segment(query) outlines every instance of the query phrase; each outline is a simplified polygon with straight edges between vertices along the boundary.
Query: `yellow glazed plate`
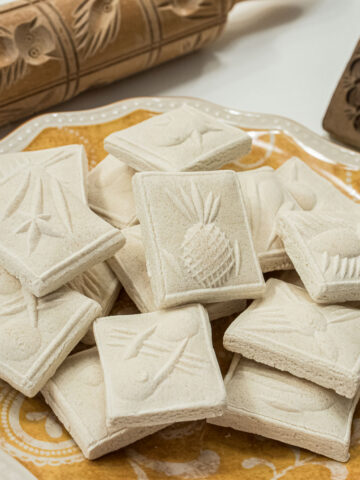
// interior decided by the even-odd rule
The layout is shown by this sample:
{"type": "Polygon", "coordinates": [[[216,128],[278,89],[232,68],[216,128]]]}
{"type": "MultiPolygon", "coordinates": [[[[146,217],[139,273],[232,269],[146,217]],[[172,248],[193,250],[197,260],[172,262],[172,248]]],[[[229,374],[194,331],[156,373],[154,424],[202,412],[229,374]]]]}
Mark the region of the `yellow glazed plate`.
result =
{"type": "MultiPolygon", "coordinates": [[[[194,479],[289,480],[358,480],[360,476],[360,407],[355,415],[353,426],[351,454],[349,462],[342,464],[308,452],[257,436],[208,425],[203,421],[177,424],[119,451],[92,462],[85,460],[82,454],[39,395],[29,400],[0,380],[0,447],[7,453],[18,459],[38,480],[116,480],[194,479]]],[[[110,133],[135,124],[159,113],[171,110],[185,103],[247,130],[253,140],[253,148],[248,156],[224,167],[239,171],[269,165],[276,168],[294,155],[301,159],[356,201],[360,201],[360,155],[331,143],[290,120],[270,115],[247,113],[225,108],[197,99],[167,98],[138,98],[87,111],[43,115],[26,123],[0,142],[0,152],[36,150],[77,143],[85,145],[91,169],[104,158],[103,140],[110,133]]],[[[222,349],[222,335],[232,318],[224,318],[213,323],[214,344],[224,373],[229,365],[230,355],[222,349]]],[[[21,476],[7,477],[4,472],[8,471],[10,463],[0,461],[0,478],[21,478],[21,476]]],[[[122,291],[117,305],[130,302],[129,298],[122,291]]]]}

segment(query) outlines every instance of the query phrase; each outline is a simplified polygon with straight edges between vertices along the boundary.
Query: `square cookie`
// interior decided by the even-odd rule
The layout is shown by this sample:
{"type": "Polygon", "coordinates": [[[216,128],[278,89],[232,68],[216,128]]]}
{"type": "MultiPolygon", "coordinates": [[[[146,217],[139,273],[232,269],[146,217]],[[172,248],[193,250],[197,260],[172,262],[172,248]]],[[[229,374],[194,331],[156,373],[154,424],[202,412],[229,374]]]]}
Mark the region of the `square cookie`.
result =
{"type": "Polygon", "coordinates": [[[360,386],[360,332],[358,326],[360,311],[359,307],[350,304],[336,305],[319,305],[314,302],[303,288],[275,279],[269,279],[266,284],[266,291],[264,297],[255,301],[229,326],[224,336],[224,345],[226,349],[243,355],[248,358],[290,373],[336,391],[339,394],[350,398],[354,397],[360,386]]]}
{"type": "Polygon", "coordinates": [[[106,454],[124,447],[165,427],[159,426],[132,428],[125,428],[119,427],[114,430],[109,430],[106,425],[104,380],[98,353],[96,347],[68,357],[55,374],[42,389],[42,393],[47,403],[75,441],[86,458],[93,460],[106,454]]]}
{"type": "MultiPolygon", "coordinates": [[[[81,189],[80,172],[84,175],[86,157],[70,155],[66,147],[63,154],[58,150],[47,150],[46,154],[34,152],[25,152],[9,155],[0,156],[0,238],[0,261],[4,267],[35,295],[40,296],[50,293],[93,265],[106,259],[118,250],[124,242],[121,232],[108,224],[90,210],[79,192],[75,192],[74,178],[79,177],[76,182],[77,188],[81,189]]],[[[82,180],[83,186],[85,182],[83,175],[82,180]]]]}
{"type": "Polygon", "coordinates": [[[98,304],[68,287],[63,287],[55,292],[39,299],[23,288],[18,280],[0,267],[0,377],[25,395],[31,397],[37,394],[42,387],[84,335],[95,318],[100,315],[101,310],[98,304]]]}
{"type": "MultiPolygon", "coordinates": [[[[121,289],[121,285],[117,277],[106,263],[102,262],[92,267],[92,268],[76,277],[68,285],[75,290],[93,300],[97,302],[101,307],[101,311],[100,316],[107,316],[110,312],[114,305],[121,289]]],[[[88,345],[94,345],[95,341],[93,333],[92,325],[91,325],[86,335],[83,337],[82,342],[88,345]]]]}
{"type": "Polygon", "coordinates": [[[279,216],[277,220],[277,231],[284,243],[286,251],[312,299],[318,302],[335,303],[360,300],[360,245],[359,228],[353,214],[347,211],[333,211],[298,212],[292,212],[288,214],[279,216]]]}
{"type": "Polygon", "coordinates": [[[200,304],[185,307],[138,315],[105,317],[97,319],[94,325],[94,331],[104,375],[107,411],[107,425],[111,428],[121,425],[129,426],[153,425],[193,420],[219,415],[223,412],[225,401],[225,389],[211,340],[211,330],[207,313],[200,304]]]}
{"type": "MultiPolygon", "coordinates": [[[[121,282],[129,296],[134,302],[142,313],[156,311],[151,284],[146,265],[145,250],[142,239],[140,224],[123,230],[123,233],[126,240],[125,246],[113,256],[107,262],[115,273],[121,282]]],[[[246,300],[232,300],[228,301],[205,304],[204,306],[208,312],[210,321],[214,320],[236,313],[240,313],[246,306],[246,300]]]]}
{"type": "Polygon", "coordinates": [[[319,210],[338,211],[348,210],[353,211],[360,215],[360,206],[346,196],[329,181],[322,176],[318,174],[304,162],[297,157],[293,157],[287,161],[276,170],[276,175],[301,208],[306,211],[315,211],[319,210]]]}
{"type": "Polygon", "coordinates": [[[170,112],[155,116],[136,125],[109,135],[105,140],[104,145],[108,152],[138,171],[184,171],[217,170],[226,164],[239,159],[251,151],[251,138],[243,131],[187,105],[185,105],[170,112]]]}
{"type": "Polygon", "coordinates": [[[124,163],[111,155],[109,155],[104,159],[88,174],[88,199],[90,208],[105,220],[114,226],[121,229],[133,225],[137,223],[135,204],[132,188],[132,178],[135,172],[134,170],[124,163]]]}
{"type": "Polygon", "coordinates": [[[331,458],[338,461],[344,462],[348,460],[352,418],[355,410],[358,398],[350,399],[337,395],[334,391],[323,388],[306,380],[295,377],[289,374],[235,355],[225,379],[227,395],[227,404],[226,411],[222,417],[208,419],[209,423],[259,435],[300,447],[331,458]]]}
{"type": "Polygon", "coordinates": [[[134,176],[133,181],[138,216],[146,252],[147,265],[156,307],[159,309],[186,303],[197,302],[205,303],[248,298],[255,298],[261,296],[264,290],[264,280],[254,248],[237,174],[232,171],[215,172],[159,173],[153,172],[139,173],[134,176]]]}
{"type": "Polygon", "coordinates": [[[278,236],[275,229],[275,219],[278,214],[292,210],[299,209],[297,203],[284,187],[272,168],[268,167],[264,167],[255,170],[240,172],[238,176],[243,194],[252,234],[255,249],[263,272],[288,269],[292,269],[293,266],[285,251],[284,245],[278,236]]]}

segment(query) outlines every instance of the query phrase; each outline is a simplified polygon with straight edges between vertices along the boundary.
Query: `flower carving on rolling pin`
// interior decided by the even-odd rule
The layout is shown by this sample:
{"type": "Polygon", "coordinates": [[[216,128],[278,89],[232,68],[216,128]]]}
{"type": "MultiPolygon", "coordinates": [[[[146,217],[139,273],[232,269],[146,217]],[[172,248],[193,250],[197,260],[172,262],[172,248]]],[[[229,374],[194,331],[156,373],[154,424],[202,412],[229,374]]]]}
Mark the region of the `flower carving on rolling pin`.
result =
{"type": "MultiPolygon", "coordinates": [[[[214,197],[213,192],[209,193],[204,201],[195,183],[191,180],[191,194],[187,194],[183,188],[179,188],[179,197],[169,190],[165,190],[169,198],[192,225],[186,230],[181,247],[181,262],[187,273],[203,288],[213,288],[220,287],[226,283],[232,274],[238,275],[240,270],[240,247],[238,241],[231,242],[227,236],[215,222],[219,213],[221,202],[220,196],[214,197]]],[[[175,266],[176,261],[171,254],[163,249],[164,256],[171,266],[175,266]]]]}
{"type": "Polygon", "coordinates": [[[166,10],[171,11],[178,16],[193,19],[204,19],[208,18],[213,17],[218,13],[217,5],[215,0],[160,0],[158,6],[160,10],[166,10]]]}
{"type": "Polygon", "coordinates": [[[34,17],[31,21],[20,24],[16,27],[13,33],[4,27],[0,27],[0,63],[2,66],[0,70],[0,90],[10,87],[15,84],[28,73],[28,66],[36,67],[44,64],[52,59],[58,60],[56,44],[52,34],[45,26],[39,24],[38,17],[34,17]]]}
{"type": "Polygon", "coordinates": [[[76,44],[85,59],[93,56],[97,53],[105,49],[107,45],[114,41],[119,32],[121,19],[120,0],[83,0],[76,9],[74,13],[73,27],[74,31],[76,44]]]}

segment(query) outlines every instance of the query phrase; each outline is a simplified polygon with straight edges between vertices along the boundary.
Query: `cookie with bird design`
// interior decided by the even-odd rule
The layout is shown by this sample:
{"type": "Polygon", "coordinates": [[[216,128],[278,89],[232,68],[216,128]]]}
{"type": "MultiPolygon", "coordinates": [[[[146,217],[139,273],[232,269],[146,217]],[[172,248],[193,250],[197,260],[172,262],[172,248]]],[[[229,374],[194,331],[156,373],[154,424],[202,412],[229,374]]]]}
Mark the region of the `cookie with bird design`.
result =
{"type": "Polygon", "coordinates": [[[156,116],[123,130],[110,134],[104,141],[105,149],[111,154],[137,171],[185,171],[216,170],[227,164],[239,159],[251,151],[251,137],[239,128],[234,127],[212,116],[187,105],[184,105],[169,112],[156,116]]]}
{"type": "Polygon", "coordinates": [[[107,414],[107,426],[111,428],[121,425],[130,427],[194,420],[220,415],[223,411],[225,402],[225,391],[223,381],[212,344],[210,323],[206,311],[199,303],[178,308],[143,314],[105,317],[97,319],[94,325],[95,337],[104,374],[107,414]]]}
{"type": "Polygon", "coordinates": [[[224,337],[224,345],[226,349],[240,354],[248,358],[290,373],[336,391],[340,395],[350,398],[354,397],[360,386],[360,333],[357,325],[360,311],[360,304],[324,305],[315,303],[309,296],[304,288],[272,278],[266,282],[266,291],[263,298],[255,300],[246,311],[239,315],[226,331],[224,337]]]}

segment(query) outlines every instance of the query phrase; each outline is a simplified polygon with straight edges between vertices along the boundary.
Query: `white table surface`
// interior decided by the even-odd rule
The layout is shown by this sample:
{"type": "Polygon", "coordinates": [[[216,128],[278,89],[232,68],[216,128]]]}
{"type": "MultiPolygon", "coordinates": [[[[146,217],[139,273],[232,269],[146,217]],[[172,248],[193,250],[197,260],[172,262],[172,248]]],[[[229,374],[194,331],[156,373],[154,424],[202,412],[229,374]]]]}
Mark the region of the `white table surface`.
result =
{"type": "MultiPolygon", "coordinates": [[[[273,113],[291,118],[324,135],[321,123],[333,91],[360,35],[359,21],[360,17],[360,0],[252,0],[236,5],[230,14],[228,23],[222,35],[215,43],[201,51],[168,63],[108,86],[87,92],[68,102],[52,109],[57,111],[85,109],[102,105],[129,97],[140,96],[181,95],[199,97],[226,106],[247,111],[273,113]]],[[[1,129],[1,136],[10,129],[1,129]]]]}

